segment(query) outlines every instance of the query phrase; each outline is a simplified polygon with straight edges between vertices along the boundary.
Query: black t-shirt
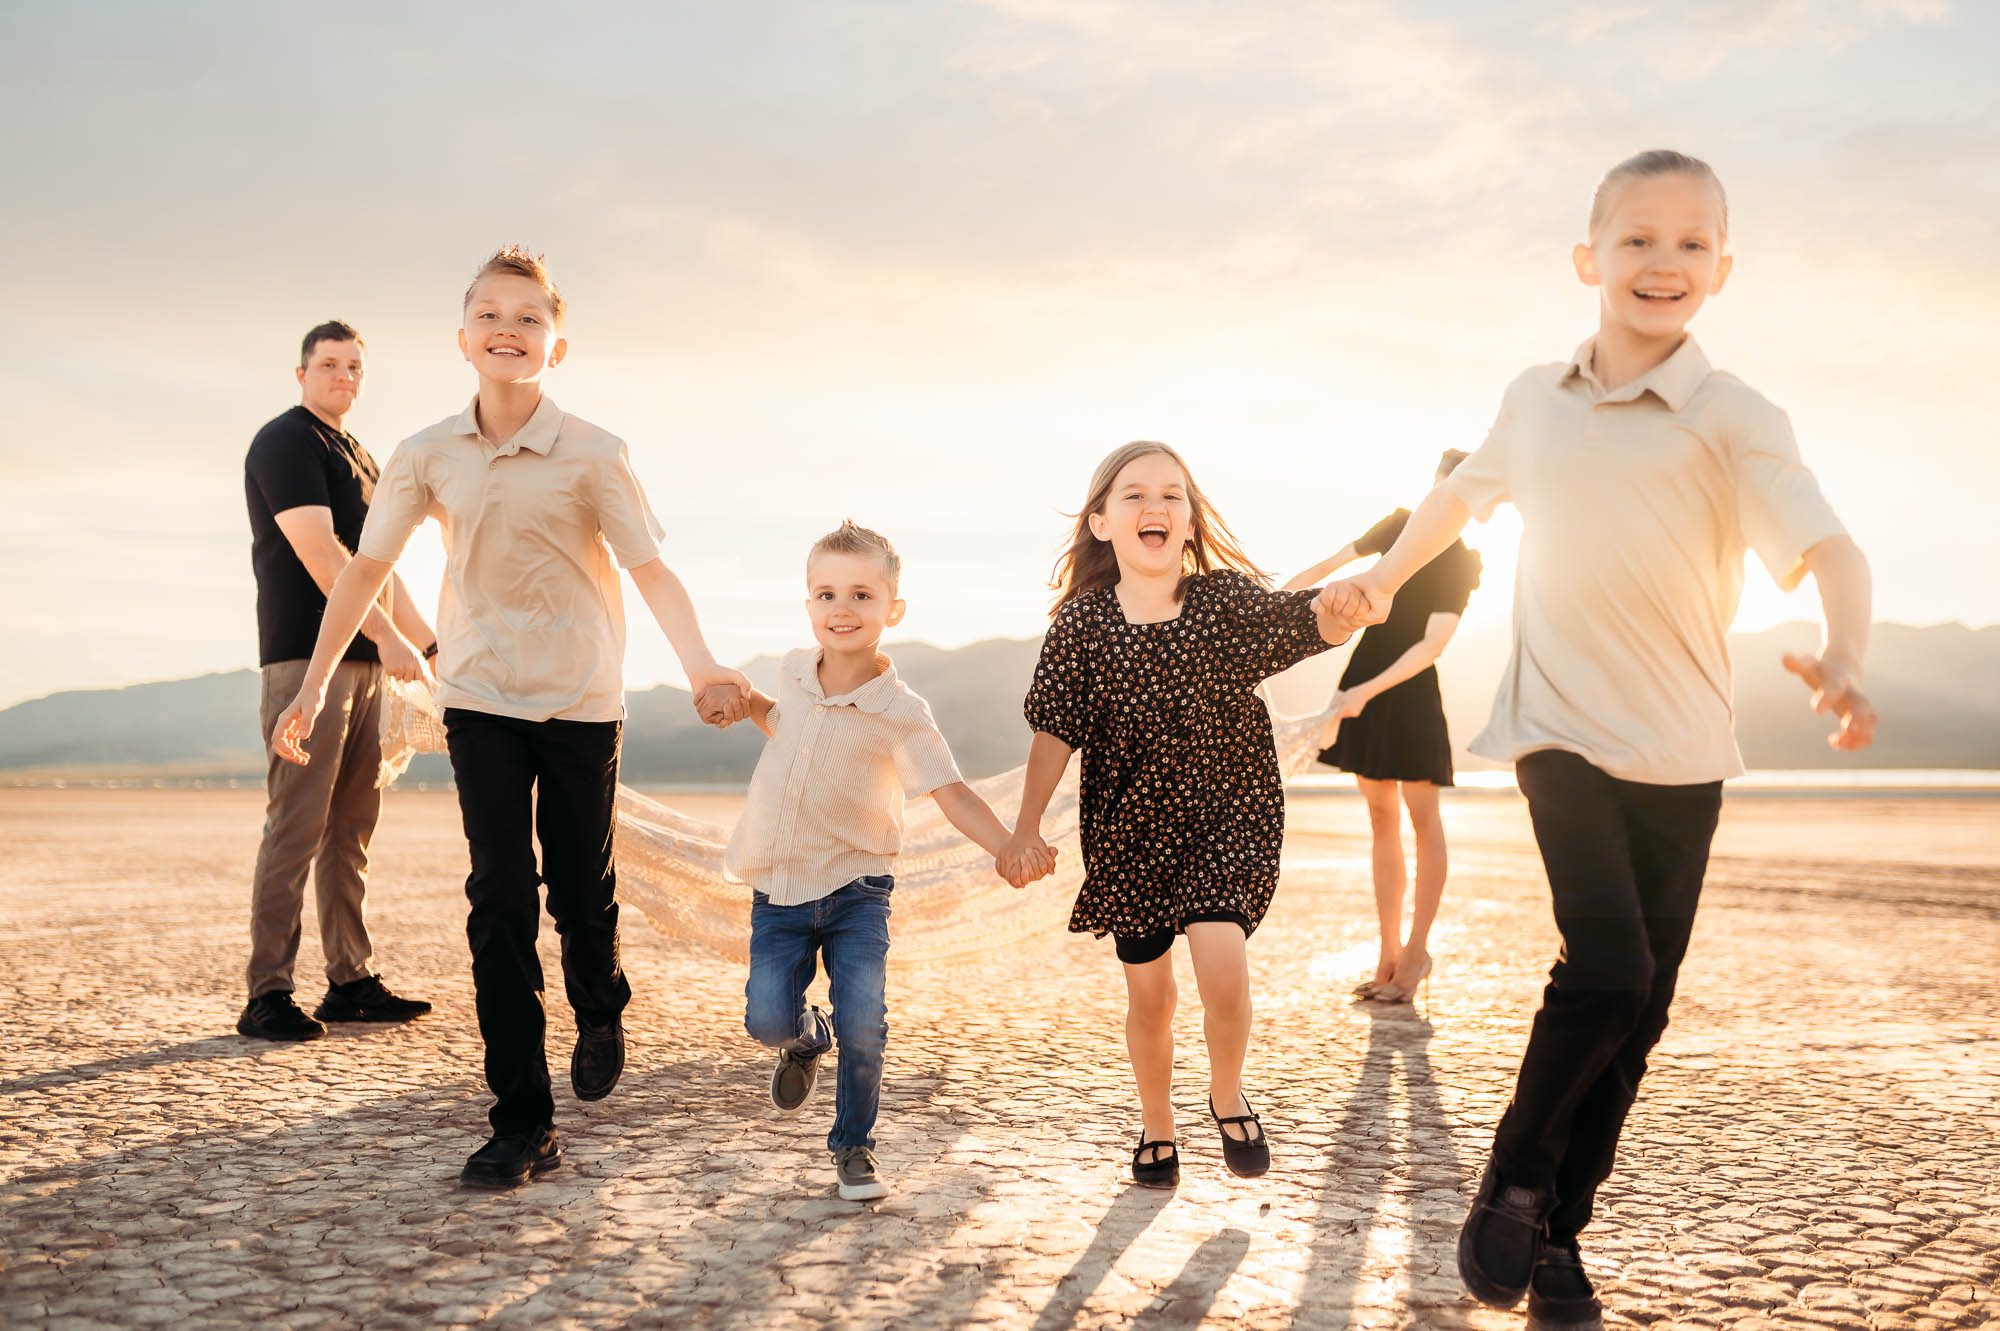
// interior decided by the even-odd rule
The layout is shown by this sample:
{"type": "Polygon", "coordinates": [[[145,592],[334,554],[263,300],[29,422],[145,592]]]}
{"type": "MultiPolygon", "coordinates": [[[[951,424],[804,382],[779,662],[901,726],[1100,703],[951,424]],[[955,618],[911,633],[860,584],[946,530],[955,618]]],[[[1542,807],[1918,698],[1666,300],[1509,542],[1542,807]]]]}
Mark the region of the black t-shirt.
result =
{"type": "MultiPolygon", "coordinates": [[[[356,549],[379,471],[373,459],[353,436],[328,425],[303,406],[295,406],[263,427],[252,442],[245,461],[245,491],[253,540],[252,559],[256,581],[260,665],[311,658],[327,600],[275,521],[275,514],[297,507],[314,506],[330,508],[335,534],[350,552],[356,549]]],[[[373,662],[380,658],[373,642],[358,633],[343,659],[373,662]]]]}

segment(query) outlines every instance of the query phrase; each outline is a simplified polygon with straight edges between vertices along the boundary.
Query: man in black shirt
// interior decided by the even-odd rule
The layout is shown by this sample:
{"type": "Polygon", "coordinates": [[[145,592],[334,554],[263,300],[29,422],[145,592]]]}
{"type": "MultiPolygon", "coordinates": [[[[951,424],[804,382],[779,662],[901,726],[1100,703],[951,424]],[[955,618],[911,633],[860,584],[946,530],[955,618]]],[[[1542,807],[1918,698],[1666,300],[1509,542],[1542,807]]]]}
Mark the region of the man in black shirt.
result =
{"type": "Polygon", "coordinates": [[[429,1011],[431,1004],[394,995],[373,971],[363,909],[368,844],[380,812],[381,706],[383,676],[418,680],[437,640],[397,578],[334,673],[322,722],[307,745],[312,761],[302,767],[270,755],[269,738],[278,714],[294,698],[312,655],[329,588],[357,544],[378,473],[374,460],[341,425],[359,393],[364,370],[364,346],[351,326],[329,321],[306,334],[297,373],[302,402],[262,427],[245,457],[245,488],[252,532],[262,686],[261,727],[267,747],[267,815],[253,883],[249,1001],[236,1026],[247,1037],[299,1041],[324,1035],[323,1021],[402,1021],[429,1011]],[[327,995],[310,1018],[294,1003],[293,980],[306,879],[316,860],[315,894],[329,983],[327,995]]]}

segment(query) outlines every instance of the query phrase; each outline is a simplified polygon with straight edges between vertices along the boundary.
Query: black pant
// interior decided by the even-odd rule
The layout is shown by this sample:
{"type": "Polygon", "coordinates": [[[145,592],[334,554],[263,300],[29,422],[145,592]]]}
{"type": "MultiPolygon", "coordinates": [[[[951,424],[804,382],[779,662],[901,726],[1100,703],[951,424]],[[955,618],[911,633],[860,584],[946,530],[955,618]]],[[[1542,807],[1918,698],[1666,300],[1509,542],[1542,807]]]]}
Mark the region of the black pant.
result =
{"type": "Polygon", "coordinates": [[[1542,750],[1520,759],[1516,769],[1549,879],[1562,947],[1545,989],[1512,1099],[1495,1136],[1495,1163],[1507,1183],[1555,1190],[1549,1229],[1557,1241],[1573,1240],[1590,1219],[1595,1192],[1610,1173],[1619,1136],[1651,1051],[1665,1029],[1679,969],[1688,944],[1721,802],[1721,784],[1651,785],[1615,779],[1572,753],[1542,750]]]}
{"type": "Polygon", "coordinates": [[[536,948],[540,911],[538,884],[546,881],[548,910],[562,939],[562,964],[567,997],[579,1019],[599,1026],[621,1013],[631,995],[619,958],[612,831],[622,722],[532,721],[454,708],[443,714],[470,858],[468,936],[487,1081],[497,1100],[488,1114],[495,1133],[525,1133],[552,1122],[553,1102],[544,1044],[543,974],[536,948]],[[543,853],[539,876],[530,835],[531,819],[543,853]]]}

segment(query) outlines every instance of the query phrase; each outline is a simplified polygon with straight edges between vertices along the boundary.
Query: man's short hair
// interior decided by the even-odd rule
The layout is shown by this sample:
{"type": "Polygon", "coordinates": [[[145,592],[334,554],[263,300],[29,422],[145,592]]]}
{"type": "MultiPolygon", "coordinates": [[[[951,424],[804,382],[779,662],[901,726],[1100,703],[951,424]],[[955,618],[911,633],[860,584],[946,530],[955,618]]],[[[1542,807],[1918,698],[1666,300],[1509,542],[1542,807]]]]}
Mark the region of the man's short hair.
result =
{"type": "Polygon", "coordinates": [[[469,306],[478,283],[485,277],[494,274],[510,274],[529,278],[541,287],[549,304],[552,318],[558,328],[563,323],[565,304],[553,280],[543,254],[518,245],[509,244],[500,248],[485,260],[466,290],[462,303],[462,310],[469,306]]]}
{"type": "Polygon", "coordinates": [[[329,320],[313,327],[304,337],[301,348],[300,368],[307,368],[318,344],[324,341],[352,341],[365,348],[365,344],[354,329],[343,321],[329,320]]]}
{"type": "Polygon", "coordinates": [[[856,524],[851,519],[844,521],[838,529],[818,539],[808,553],[808,578],[812,561],[824,553],[837,553],[877,557],[881,560],[890,592],[894,594],[898,588],[900,575],[900,558],[891,542],[879,533],[856,524]]]}

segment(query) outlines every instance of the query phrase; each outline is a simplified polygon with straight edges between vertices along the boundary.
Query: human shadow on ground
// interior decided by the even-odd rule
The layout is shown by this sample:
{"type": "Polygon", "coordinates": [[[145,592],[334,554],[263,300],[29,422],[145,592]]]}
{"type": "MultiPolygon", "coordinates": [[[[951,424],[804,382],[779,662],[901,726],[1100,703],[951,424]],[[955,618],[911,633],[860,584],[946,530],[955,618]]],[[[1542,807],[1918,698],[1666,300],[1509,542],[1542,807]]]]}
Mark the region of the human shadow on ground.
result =
{"type": "Polygon", "coordinates": [[[1222,1230],[1203,1241],[1174,1280],[1159,1296],[1157,1311],[1146,1313],[1143,1323],[1148,1327],[1200,1327],[1221,1290],[1240,1265],[1250,1246],[1250,1235],[1241,1229],[1231,1227],[1222,1230]]]}
{"type": "Polygon", "coordinates": [[[235,1035],[208,1037],[26,1075],[0,1083],[0,1096],[54,1089],[116,1073],[142,1071],[174,1063],[246,1057],[270,1052],[274,1046],[270,1042],[254,1041],[235,1035]]]}
{"type": "MultiPolygon", "coordinates": [[[[618,1170],[604,1167],[605,1148],[639,1150],[664,1103],[683,1112],[719,1099],[733,1070],[710,1055],[646,1067],[604,1105],[580,1106],[558,1088],[557,1123],[570,1157],[564,1168],[512,1193],[484,1193],[460,1187],[457,1168],[486,1135],[484,1089],[468,1077],[330,1113],[288,1119],[264,1109],[232,1109],[226,1085],[185,1094],[186,1126],[142,1138],[110,1136],[102,1153],[0,1180],[0,1230],[58,1258],[18,1267],[0,1287],[0,1325],[39,1309],[58,1317],[67,1308],[107,1318],[102,1301],[168,1290],[162,1307],[186,1322],[224,1314],[247,1324],[289,1310],[328,1311],[378,1327],[436,1325],[442,1308],[471,1302],[478,1291],[503,1298],[514,1281],[538,1283],[593,1255],[594,1230],[609,1214],[596,1197],[618,1170]]],[[[234,1051],[250,1043],[219,1038],[178,1049],[183,1059],[234,1051]]],[[[145,1067],[173,1050],[106,1061],[145,1067]]]]}
{"type": "Polygon", "coordinates": [[[1440,1271],[1455,1272],[1455,1224],[1413,1214],[1390,1219],[1390,1197],[1400,1197],[1413,1213],[1425,1195],[1460,1194],[1471,1172],[1453,1137],[1429,1061],[1430,1022],[1408,1007],[1361,1003],[1371,1023],[1360,1072],[1334,1134],[1320,1193],[1322,1207],[1315,1221],[1311,1260],[1292,1326],[1330,1331],[1355,1325],[1355,1296],[1366,1273],[1373,1235],[1385,1222],[1408,1225],[1405,1308],[1425,1327],[1459,1326],[1474,1306],[1456,1293],[1440,1294],[1435,1278],[1440,1271]],[[1399,1136],[1390,1104],[1392,1092],[1400,1084],[1408,1112],[1399,1136]],[[1335,1204],[1336,1197],[1360,1193],[1369,1199],[1359,1210],[1335,1204]]]}
{"type": "MultiPolygon", "coordinates": [[[[702,1153],[683,1167],[652,1208],[643,1195],[607,1196],[608,1188],[559,1207],[580,1260],[550,1284],[526,1287],[482,1317],[496,1327],[529,1326],[571,1315],[580,1299],[608,1307],[608,1317],[641,1325],[761,1326],[825,1316],[860,1324],[961,1325],[996,1286],[1011,1282],[1007,1270],[950,1254],[952,1236],[994,1198],[996,1186],[1013,1175],[976,1161],[954,1166],[935,1159],[956,1152],[967,1134],[961,1127],[923,1137],[922,1188],[898,1188],[895,1158],[913,1145],[894,1125],[910,1121],[956,1077],[949,1060],[928,1069],[905,1068],[884,1090],[882,1129],[896,1144],[884,1153],[892,1194],[879,1203],[846,1202],[836,1196],[822,1138],[832,1115],[830,1086],[822,1086],[799,1118],[780,1118],[757,1103],[769,1056],[760,1050],[696,1080],[648,1078],[633,1097],[647,1120],[622,1145],[643,1150],[649,1136],[672,1142],[708,1133],[702,1153]],[[619,1271],[614,1288],[592,1287],[591,1267],[602,1262],[619,1271]],[[639,1210],[660,1225],[637,1233],[627,1210],[639,1210]]],[[[493,1231],[480,1256],[507,1264],[547,1258],[549,1246],[519,1226],[493,1231]]],[[[822,1083],[837,1077],[837,1063],[820,1068],[822,1083]]]]}
{"type": "Polygon", "coordinates": [[[1168,1190],[1130,1186],[1119,1193],[1098,1221],[1090,1244],[1059,1280],[1033,1326],[1033,1331],[1059,1331],[1072,1325],[1076,1317],[1122,1255],[1159,1214],[1173,1194],[1168,1190]]]}
{"type": "MultiPolygon", "coordinates": [[[[499,1195],[459,1188],[456,1171],[487,1131],[476,1064],[398,1095],[297,1115],[260,1093],[267,1072],[236,1060],[265,1047],[221,1036],[61,1071],[72,1080],[174,1060],[225,1059],[197,1083],[151,1086],[143,1097],[149,1117],[124,1131],[113,1111],[85,1156],[0,1180],[0,1226],[39,1256],[8,1273],[0,1323],[35,1315],[99,1315],[147,1292],[145,1315],[169,1312],[179,1321],[362,1318],[373,1328],[434,1325],[472,1309],[481,1319],[506,1326],[576,1318],[663,1324],[700,1316],[717,1325],[755,1326],[766,1311],[810,1309],[816,1297],[861,1317],[958,1325],[995,1301],[1039,1303],[1042,1291],[1022,1288],[1008,1248],[1031,1237],[1033,1225],[999,1194],[1022,1186],[1016,1170],[996,1166],[969,1134],[993,1135],[995,1121],[928,1117],[923,1107],[982,1073],[947,1059],[905,1069],[885,1091],[884,1122],[923,1123],[909,1138],[923,1182],[875,1207],[837,1199],[821,1146],[825,1123],[782,1119],[757,1104],[769,1057],[746,1041],[741,1057],[706,1046],[656,1064],[632,1066],[610,1100],[578,1106],[557,1077],[557,1123],[567,1155],[563,1168],[499,1195]]],[[[1074,1314],[1164,1199],[1121,1195],[1061,1301],[1074,1314]]],[[[1220,1235],[1202,1246],[1173,1287],[1177,1304],[1210,1303],[1241,1257],[1237,1240],[1220,1235]]],[[[814,1114],[832,1109],[823,1087],[814,1114]]]]}

